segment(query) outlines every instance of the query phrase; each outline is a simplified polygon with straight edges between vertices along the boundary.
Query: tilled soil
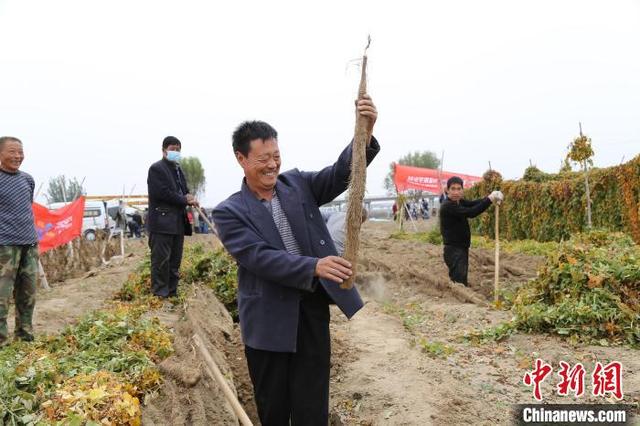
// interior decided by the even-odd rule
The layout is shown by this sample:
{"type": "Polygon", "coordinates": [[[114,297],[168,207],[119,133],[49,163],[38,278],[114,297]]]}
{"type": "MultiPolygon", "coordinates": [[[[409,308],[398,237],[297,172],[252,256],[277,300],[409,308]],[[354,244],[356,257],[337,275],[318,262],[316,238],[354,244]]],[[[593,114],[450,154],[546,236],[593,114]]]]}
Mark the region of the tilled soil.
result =
{"type": "MultiPolygon", "coordinates": [[[[504,341],[476,344],[462,338],[468,332],[498,324],[511,318],[509,312],[464,302],[447,288],[447,271],[442,260],[442,248],[419,242],[391,239],[389,225],[366,224],[363,231],[359,264],[359,285],[367,300],[366,307],[349,322],[336,310],[332,311],[333,359],[331,391],[332,424],[407,425],[511,424],[511,415],[514,404],[535,402],[531,389],[523,384],[523,375],[532,369],[533,359],[540,358],[555,368],[542,387],[544,401],[551,403],[607,403],[613,400],[590,396],[590,378],[595,362],[620,361],[623,365],[625,403],[638,404],[640,400],[640,361],[637,350],[624,347],[574,346],[554,336],[517,334],[504,341]],[[586,367],[586,395],[580,398],[555,395],[560,360],[573,365],[580,362],[586,367]]],[[[470,288],[482,299],[491,299],[493,287],[493,252],[472,249],[470,256],[470,288]]],[[[507,287],[515,288],[533,277],[542,259],[523,255],[502,255],[500,280],[507,287]]]]}
{"type": "Polygon", "coordinates": [[[208,288],[194,288],[193,293],[184,307],[176,312],[168,312],[158,315],[162,322],[173,328],[175,354],[161,363],[160,367],[164,374],[164,385],[158,393],[148,396],[143,407],[143,424],[154,425],[238,425],[238,419],[224,395],[219,384],[211,378],[207,371],[207,367],[194,342],[193,335],[198,334],[231,388],[239,397],[249,415],[256,421],[256,409],[252,404],[252,396],[241,347],[237,343],[237,334],[231,317],[225,308],[216,298],[214,293],[208,288]]]}
{"type": "MultiPolygon", "coordinates": [[[[590,395],[590,375],[595,362],[620,361],[623,365],[625,403],[640,404],[640,361],[638,351],[624,347],[573,346],[566,341],[552,336],[516,334],[504,341],[476,344],[462,338],[468,332],[498,324],[511,318],[509,312],[464,301],[449,285],[441,247],[389,237],[394,228],[392,224],[365,223],[362,234],[358,284],[367,304],[350,322],[333,306],[332,323],[331,423],[335,425],[409,425],[510,424],[513,404],[534,402],[531,389],[523,384],[522,379],[536,357],[552,364],[554,372],[543,384],[544,401],[551,403],[596,402],[605,403],[614,401],[590,395]],[[580,361],[587,370],[587,395],[580,398],[560,397],[555,394],[559,360],[573,365],[580,361]]],[[[238,328],[210,291],[201,288],[190,299],[185,308],[178,311],[163,310],[151,313],[173,329],[176,354],[162,364],[166,384],[159,392],[148,397],[143,409],[144,424],[238,424],[218,385],[207,375],[202,358],[196,353],[192,338],[196,331],[205,339],[206,346],[254,423],[258,422],[238,328]]],[[[52,292],[39,292],[35,320],[36,332],[57,332],[86,312],[98,308],[116,292],[144,254],[146,247],[141,243],[132,248],[134,255],[121,264],[98,270],[94,276],[54,284],[52,292]]],[[[490,301],[493,289],[493,253],[486,250],[470,250],[470,291],[481,301],[490,301]]],[[[501,258],[501,285],[510,290],[533,278],[542,258],[503,254],[501,258]]],[[[188,242],[204,241],[213,248],[219,244],[209,237],[188,239],[188,242]]],[[[430,226],[420,222],[421,229],[430,226]]]]}
{"type": "MultiPolygon", "coordinates": [[[[178,310],[164,309],[148,313],[149,317],[157,317],[173,330],[175,354],[160,365],[165,380],[161,390],[147,397],[143,406],[143,423],[151,425],[238,425],[238,420],[223,395],[220,387],[207,374],[201,357],[196,353],[192,337],[197,330],[202,337],[208,350],[252,420],[258,425],[257,414],[238,327],[210,289],[195,289],[186,306],[178,310]]],[[[52,281],[50,291],[39,287],[34,317],[34,328],[37,335],[59,333],[66,326],[74,323],[85,314],[100,308],[113,299],[114,295],[138,265],[147,251],[146,240],[127,240],[126,258],[113,260],[108,266],[98,266],[101,262],[94,258],[86,259],[70,272],[61,272],[64,265],[71,267],[70,263],[61,264],[51,276],[61,277],[71,274],[83,274],[78,278],[52,281]],[[83,269],[91,269],[89,274],[83,269]]],[[[219,242],[212,236],[197,235],[186,239],[186,244],[201,243],[212,249],[219,248],[219,242]]],[[[52,271],[57,257],[68,255],[64,249],[49,257],[45,270],[52,271]]],[[[9,328],[13,330],[13,311],[9,317],[9,328]]],[[[83,250],[92,246],[82,244],[83,250]]]]}

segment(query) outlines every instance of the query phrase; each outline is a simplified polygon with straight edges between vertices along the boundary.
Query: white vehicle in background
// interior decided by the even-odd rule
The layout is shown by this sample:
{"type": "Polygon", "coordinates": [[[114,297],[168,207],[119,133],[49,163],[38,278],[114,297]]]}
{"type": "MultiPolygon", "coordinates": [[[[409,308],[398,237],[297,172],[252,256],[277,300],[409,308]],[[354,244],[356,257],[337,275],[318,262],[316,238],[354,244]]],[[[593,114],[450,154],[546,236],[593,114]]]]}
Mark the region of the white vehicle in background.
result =
{"type": "MultiPolygon", "coordinates": [[[[83,220],[82,234],[85,239],[92,241],[96,239],[98,231],[106,231],[114,226],[113,222],[109,217],[105,203],[101,201],[85,201],[83,220]]],[[[66,202],[50,203],[47,207],[51,210],[56,210],[70,203],[66,202]]]]}
{"type": "Polygon", "coordinates": [[[92,241],[96,239],[97,231],[108,231],[113,225],[107,211],[105,203],[101,201],[85,201],[85,204],[83,220],[83,235],[85,239],[92,241]]]}
{"type": "Polygon", "coordinates": [[[374,201],[369,204],[369,220],[375,221],[377,220],[388,221],[393,220],[393,212],[392,212],[394,201],[374,201]]]}

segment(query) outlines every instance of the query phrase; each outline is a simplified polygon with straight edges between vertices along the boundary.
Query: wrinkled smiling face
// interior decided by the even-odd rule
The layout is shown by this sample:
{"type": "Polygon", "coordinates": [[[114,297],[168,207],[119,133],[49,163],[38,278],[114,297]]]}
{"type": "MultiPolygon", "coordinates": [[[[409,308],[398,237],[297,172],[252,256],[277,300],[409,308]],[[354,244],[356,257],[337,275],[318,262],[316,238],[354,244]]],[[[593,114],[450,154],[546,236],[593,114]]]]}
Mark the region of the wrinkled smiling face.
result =
{"type": "Polygon", "coordinates": [[[4,143],[2,148],[0,151],[0,163],[3,169],[10,172],[14,173],[18,171],[24,159],[24,154],[23,147],[21,143],[16,141],[9,140],[4,143]]]}
{"type": "Polygon", "coordinates": [[[244,156],[241,152],[236,152],[236,157],[244,172],[248,186],[254,190],[265,191],[273,190],[276,184],[280,168],[281,162],[280,154],[277,140],[273,138],[264,140],[260,139],[251,140],[248,156],[244,156]]]}
{"type": "Polygon", "coordinates": [[[459,184],[454,184],[449,187],[447,194],[448,198],[453,201],[458,201],[463,198],[463,191],[464,193],[463,187],[459,184]]]}

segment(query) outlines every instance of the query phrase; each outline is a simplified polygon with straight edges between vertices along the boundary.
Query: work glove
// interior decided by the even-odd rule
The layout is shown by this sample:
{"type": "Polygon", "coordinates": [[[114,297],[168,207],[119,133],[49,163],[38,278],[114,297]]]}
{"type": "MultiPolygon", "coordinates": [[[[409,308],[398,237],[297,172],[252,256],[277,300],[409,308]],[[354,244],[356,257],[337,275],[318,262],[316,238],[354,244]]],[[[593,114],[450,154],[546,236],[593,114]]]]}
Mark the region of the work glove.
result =
{"type": "Polygon", "coordinates": [[[490,199],[492,203],[501,202],[504,200],[504,196],[502,192],[500,191],[494,191],[489,195],[489,199],[490,199]]]}

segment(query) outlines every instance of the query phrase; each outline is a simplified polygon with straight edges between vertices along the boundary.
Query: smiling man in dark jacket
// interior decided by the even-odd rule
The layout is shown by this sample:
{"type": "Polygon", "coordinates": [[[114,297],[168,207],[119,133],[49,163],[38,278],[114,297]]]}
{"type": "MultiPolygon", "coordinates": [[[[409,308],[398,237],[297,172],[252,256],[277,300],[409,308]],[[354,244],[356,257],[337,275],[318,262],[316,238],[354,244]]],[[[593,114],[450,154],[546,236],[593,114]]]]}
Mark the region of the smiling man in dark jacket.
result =
{"type": "MultiPolygon", "coordinates": [[[[267,123],[254,121],[241,124],[233,134],[233,150],[245,176],[241,190],[216,207],[213,216],[221,241],[238,263],[239,290],[238,295],[240,322],[247,360],[261,423],[265,425],[328,425],[330,349],[329,322],[329,303],[335,303],[349,319],[364,305],[356,288],[344,291],[337,285],[352,274],[351,264],[338,255],[318,206],[331,201],[347,189],[351,164],[351,144],[346,148],[335,163],[318,172],[303,172],[295,169],[279,174],[281,161],[276,131],[267,123]]],[[[369,97],[357,103],[358,113],[369,118],[371,132],[378,112],[369,97]]],[[[380,146],[372,136],[367,148],[367,165],[377,154],[380,146]]]]}
{"type": "Polygon", "coordinates": [[[147,222],[149,234],[149,244],[151,251],[151,269],[152,291],[154,295],[164,298],[176,296],[185,235],[192,235],[191,226],[187,218],[186,207],[190,205],[198,206],[198,202],[193,195],[189,193],[184,173],[179,165],[181,149],[181,142],[173,136],[169,136],[164,139],[162,146],[163,159],[155,163],[150,167],[147,181],[148,185],[149,207],[147,222]]]}

